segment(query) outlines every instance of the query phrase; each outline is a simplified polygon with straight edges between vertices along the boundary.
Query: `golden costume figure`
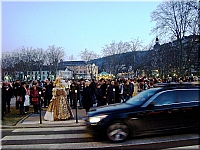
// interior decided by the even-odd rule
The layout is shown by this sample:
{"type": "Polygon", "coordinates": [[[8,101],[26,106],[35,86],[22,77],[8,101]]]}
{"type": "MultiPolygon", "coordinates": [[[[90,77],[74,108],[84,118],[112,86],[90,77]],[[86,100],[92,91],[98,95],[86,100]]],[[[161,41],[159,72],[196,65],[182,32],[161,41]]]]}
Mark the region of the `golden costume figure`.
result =
{"type": "Polygon", "coordinates": [[[53,98],[52,96],[52,100],[45,114],[44,119],[50,121],[61,121],[74,118],[74,116],[71,108],[69,104],[68,105],[67,96],[66,98],[67,93],[64,86],[64,83],[61,77],[59,77],[55,80],[54,84],[55,88],[53,88],[52,92],[53,98]]]}

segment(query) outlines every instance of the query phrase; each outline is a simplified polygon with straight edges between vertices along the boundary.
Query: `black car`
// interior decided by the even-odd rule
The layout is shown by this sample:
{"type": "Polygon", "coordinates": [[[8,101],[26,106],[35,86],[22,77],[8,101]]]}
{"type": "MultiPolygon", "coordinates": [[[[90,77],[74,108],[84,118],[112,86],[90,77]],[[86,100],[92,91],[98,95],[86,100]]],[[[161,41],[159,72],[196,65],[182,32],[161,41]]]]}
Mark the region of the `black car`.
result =
{"type": "Polygon", "coordinates": [[[200,91],[199,86],[191,84],[172,84],[166,85],[162,84],[162,86],[156,86],[156,88],[152,88],[141,92],[127,101],[126,102],[99,107],[94,108],[89,111],[87,116],[86,121],[88,131],[102,135],[106,135],[110,140],[116,142],[122,141],[126,139],[131,136],[136,136],[141,135],[163,133],[171,131],[182,131],[188,129],[198,129],[199,125],[199,113],[200,91]]]}

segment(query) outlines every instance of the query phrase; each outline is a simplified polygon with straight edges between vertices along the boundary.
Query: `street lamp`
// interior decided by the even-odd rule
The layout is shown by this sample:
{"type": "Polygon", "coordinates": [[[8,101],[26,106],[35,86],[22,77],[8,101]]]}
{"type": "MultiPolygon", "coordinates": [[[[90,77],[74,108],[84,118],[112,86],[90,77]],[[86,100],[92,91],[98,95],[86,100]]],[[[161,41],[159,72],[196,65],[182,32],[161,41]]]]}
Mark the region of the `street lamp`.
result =
{"type": "Polygon", "coordinates": [[[23,81],[23,72],[20,72],[20,80],[23,81]]]}
{"type": "Polygon", "coordinates": [[[95,64],[93,62],[92,66],[90,63],[88,66],[88,70],[91,77],[91,80],[93,76],[93,72],[95,71],[95,64]]]}
{"type": "Polygon", "coordinates": [[[77,70],[76,66],[74,66],[73,71],[73,79],[76,80],[76,74],[77,70]]]}

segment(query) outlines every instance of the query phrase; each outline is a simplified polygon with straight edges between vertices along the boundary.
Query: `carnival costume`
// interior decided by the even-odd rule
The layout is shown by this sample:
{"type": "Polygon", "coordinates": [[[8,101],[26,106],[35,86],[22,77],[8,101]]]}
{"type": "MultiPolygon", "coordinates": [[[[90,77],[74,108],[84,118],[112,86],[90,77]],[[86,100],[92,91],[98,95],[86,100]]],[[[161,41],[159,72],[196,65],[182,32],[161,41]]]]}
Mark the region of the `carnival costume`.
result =
{"type": "Polygon", "coordinates": [[[51,102],[48,107],[48,108],[44,117],[45,120],[52,121],[61,121],[70,119],[74,118],[74,116],[71,108],[67,100],[67,93],[65,88],[65,84],[66,84],[64,80],[62,80],[62,77],[57,77],[54,83],[54,86],[56,87],[53,88],[52,93],[53,96],[51,102]]]}

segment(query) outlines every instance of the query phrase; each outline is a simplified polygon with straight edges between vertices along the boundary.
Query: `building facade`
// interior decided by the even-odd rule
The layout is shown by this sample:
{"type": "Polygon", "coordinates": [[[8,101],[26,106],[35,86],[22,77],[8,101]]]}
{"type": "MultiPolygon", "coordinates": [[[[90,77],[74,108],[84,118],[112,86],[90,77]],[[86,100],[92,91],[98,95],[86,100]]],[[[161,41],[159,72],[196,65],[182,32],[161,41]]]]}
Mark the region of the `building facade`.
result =
{"type": "Polygon", "coordinates": [[[50,66],[42,66],[39,71],[37,69],[25,72],[16,72],[14,76],[9,74],[8,71],[7,72],[5,68],[2,72],[3,80],[12,81],[18,79],[22,81],[38,80],[43,81],[48,78],[49,79],[52,81],[58,76],[60,75],[65,79],[82,79],[80,78],[87,79],[96,78],[98,74],[98,66],[97,66],[94,64],[90,64],[86,63],[83,61],[63,61],[58,64],[58,69],[57,67],[56,76],[51,70],[50,66]]]}

